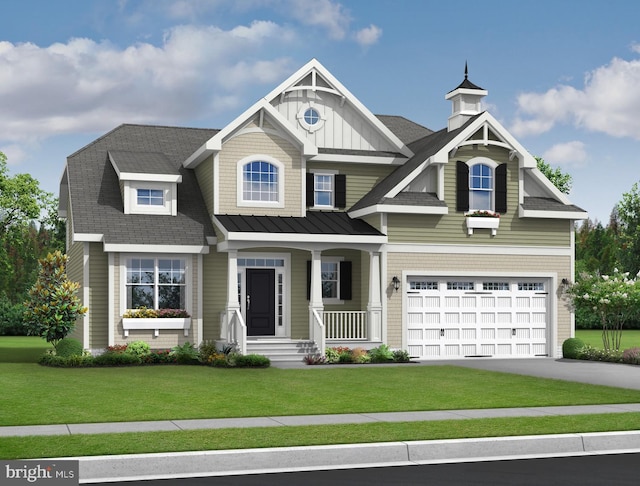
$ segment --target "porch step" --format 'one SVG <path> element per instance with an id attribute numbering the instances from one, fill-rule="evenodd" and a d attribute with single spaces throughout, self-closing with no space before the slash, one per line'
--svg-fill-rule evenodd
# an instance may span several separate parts
<path id="1" fill-rule="evenodd" d="M 318 349 L 314 341 L 305 340 L 295 341 L 297 340 L 267 339 L 260 339 L 256 340 L 247 340 L 247 354 L 260 354 L 266 356 L 272 361 L 278 362 L 287 361 L 302 361 L 306 355 L 318 353 Z"/>

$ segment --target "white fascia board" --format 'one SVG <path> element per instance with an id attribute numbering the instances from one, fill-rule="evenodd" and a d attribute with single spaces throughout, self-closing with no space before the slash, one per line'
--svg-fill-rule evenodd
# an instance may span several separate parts
<path id="1" fill-rule="evenodd" d="M 393 145 L 397 147 L 397 151 L 408 157 L 412 156 L 413 152 L 357 99 L 347 88 L 324 67 L 317 59 L 313 58 L 268 94 L 265 98 L 270 102 L 281 95 L 284 91 L 293 86 L 305 77 L 311 72 L 315 70 L 331 84 L 333 85 L 335 89 L 364 117 Z"/>
<path id="2" fill-rule="evenodd" d="M 73 233 L 73 242 L 99 242 L 103 241 L 103 234 L 80 233 Z"/>
<path id="3" fill-rule="evenodd" d="M 379 236 L 369 235 L 347 235 L 325 234 L 308 234 L 276 233 L 228 232 L 228 242 L 261 242 L 268 245 L 270 243 L 311 243 L 315 242 L 324 243 L 354 243 L 358 244 L 365 243 L 382 244 L 387 243 L 387 236 L 383 235 Z"/>
<path id="4" fill-rule="evenodd" d="M 259 101 L 260 108 L 264 110 L 280 129 L 284 131 L 301 145 L 303 149 L 303 155 L 307 157 L 312 157 L 318 155 L 318 147 L 299 131 L 293 128 L 286 118 L 268 102 L 266 98 Z"/>
<path id="5" fill-rule="evenodd" d="M 448 207 L 444 206 L 419 206 L 397 205 L 378 204 L 367 207 L 348 213 L 351 218 L 361 218 L 368 215 L 384 213 L 434 215 L 444 215 L 448 214 Z"/>
<path id="6" fill-rule="evenodd" d="M 310 162 L 329 162 L 352 163 L 362 163 L 382 165 L 401 165 L 408 160 L 407 157 L 379 156 L 344 155 L 336 154 L 329 154 L 319 153 L 319 154 L 309 159 Z"/>
<path id="7" fill-rule="evenodd" d="M 186 168 L 194 168 L 198 165 L 214 152 L 213 147 L 209 140 L 201 146 L 192 154 L 184 161 L 182 165 Z"/>
<path id="8" fill-rule="evenodd" d="M 565 204 L 571 204 L 571 203 L 567 196 L 558 189 L 536 166 L 535 168 L 529 169 L 525 175 L 533 178 L 548 190 L 551 195 L 556 199 L 560 201 Z"/>
<path id="9" fill-rule="evenodd" d="M 482 255 L 496 255 L 537 256 L 564 256 L 573 258 L 573 248 L 570 246 L 562 247 L 530 246 L 482 245 L 473 245 L 469 244 L 463 245 L 428 244 L 396 243 L 391 243 L 385 247 L 388 253 L 402 253 L 455 254 Z"/>
<path id="10" fill-rule="evenodd" d="M 577 220 L 584 220 L 588 219 L 588 212 L 566 211 L 557 211 L 535 210 L 527 210 L 520 207 L 519 210 L 519 217 L 524 218 L 558 219 Z"/>
<path id="11" fill-rule="evenodd" d="M 385 197 L 395 197 L 399 193 L 411 182 L 419 175 L 423 172 L 428 165 L 430 165 L 432 159 L 431 157 L 424 161 L 409 174 L 404 178 L 389 191 L 385 195 Z"/>
<path id="12" fill-rule="evenodd" d="M 182 183 L 182 176 L 178 175 L 143 173 L 133 173 L 121 172 L 119 175 L 120 180 L 125 181 L 161 182 L 174 183 Z"/>
<path id="13" fill-rule="evenodd" d="M 133 244 L 112 244 L 104 243 L 104 252 L 133 253 L 164 253 L 187 254 L 205 254 L 209 253 L 209 245 L 155 245 Z"/>
<path id="14" fill-rule="evenodd" d="M 445 101 L 459 94 L 468 94 L 478 96 L 487 96 L 488 94 L 487 90 L 480 89 L 458 88 L 450 92 L 445 95 Z"/>

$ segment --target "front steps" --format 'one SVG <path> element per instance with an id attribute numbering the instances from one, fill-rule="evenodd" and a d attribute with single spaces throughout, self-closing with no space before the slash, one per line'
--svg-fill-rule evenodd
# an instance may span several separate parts
<path id="1" fill-rule="evenodd" d="M 246 344 L 247 354 L 258 354 L 266 356 L 273 362 L 281 362 L 285 361 L 294 362 L 299 362 L 303 361 L 304 357 L 310 354 L 318 354 L 318 349 L 315 342 L 307 340 L 296 340 L 272 338 L 263 338 L 259 339 L 248 339 Z"/>

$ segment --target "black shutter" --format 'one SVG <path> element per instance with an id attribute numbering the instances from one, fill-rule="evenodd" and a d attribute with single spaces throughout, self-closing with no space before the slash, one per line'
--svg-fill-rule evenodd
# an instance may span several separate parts
<path id="1" fill-rule="evenodd" d="M 352 261 L 340 261 L 340 294 L 339 298 L 342 300 L 352 300 Z"/>
<path id="2" fill-rule="evenodd" d="M 310 300 L 310 296 L 311 278 L 311 260 L 307 260 L 307 293 L 306 291 L 307 296 L 307 300 Z"/>
<path id="3" fill-rule="evenodd" d="M 495 211 L 498 213 L 507 213 L 507 165 L 505 162 L 504 164 L 498 165 L 495 170 Z"/>
<path id="4" fill-rule="evenodd" d="M 311 207 L 315 205 L 314 194 L 314 183 L 315 181 L 313 173 L 306 173 L 306 206 Z"/>
<path id="5" fill-rule="evenodd" d="M 334 176 L 335 192 L 335 208 L 346 208 L 346 175 L 342 174 L 337 174 Z"/>
<path id="6" fill-rule="evenodd" d="M 469 166 L 465 163 L 461 161 L 457 161 L 456 172 L 456 211 L 469 211 Z"/>

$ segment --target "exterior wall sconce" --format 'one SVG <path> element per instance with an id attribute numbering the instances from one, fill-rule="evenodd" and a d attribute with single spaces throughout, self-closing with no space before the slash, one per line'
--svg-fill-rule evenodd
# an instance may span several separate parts
<path id="1" fill-rule="evenodd" d="M 400 281 L 397 276 L 392 277 L 392 281 L 393 287 L 396 292 L 399 290 L 400 286 Z"/>
<path id="2" fill-rule="evenodd" d="M 566 278 L 563 278 L 561 281 L 561 288 L 563 293 L 567 292 L 571 284 L 570 280 Z"/>

